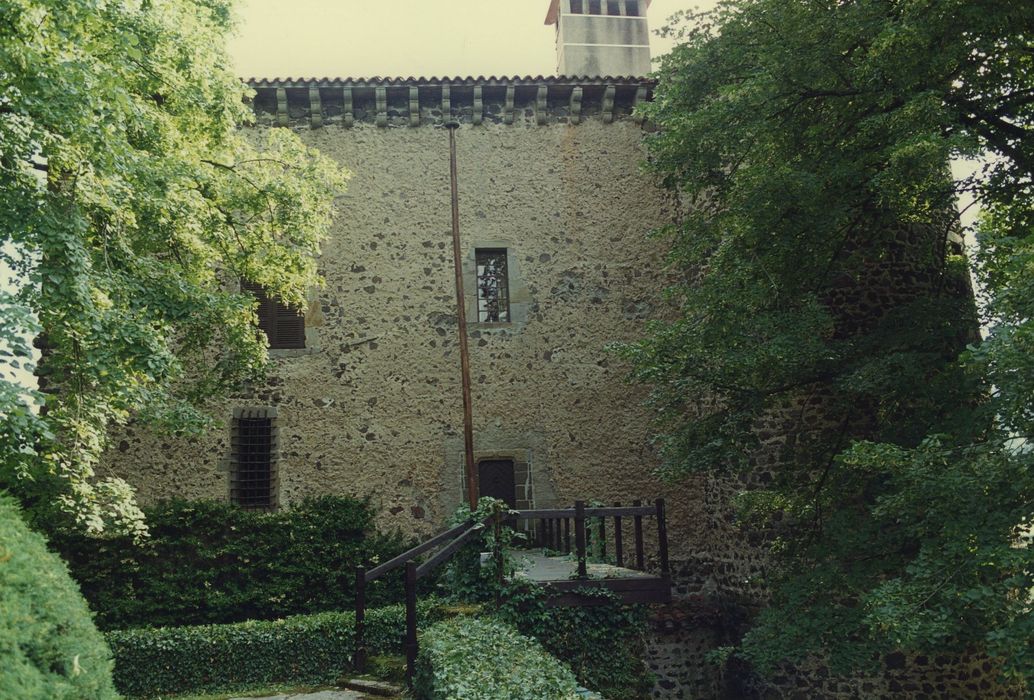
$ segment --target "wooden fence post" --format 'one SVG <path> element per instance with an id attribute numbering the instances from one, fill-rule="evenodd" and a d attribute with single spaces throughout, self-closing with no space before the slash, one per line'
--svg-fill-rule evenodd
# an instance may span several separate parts
<path id="1" fill-rule="evenodd" d="M 661 574 L 666 577 L 670 575 L 670 570 L 668 556 L 668 545 L 666 524 L 665 503 L 664 498 L 657 498 L 656 504 L 658 535 L 658 545 L 660 560 Z"/>
<path id="2" fill-rule="evenodd" d="M 622 519 L 620 515 L 614 516 L 614 528 L 615 548 L 616 566 L 623 567 Z M 621 508 L 621 503 L 619 501 L 615 503 L 615 508 Z"/>
<path id="3" fill-rule="evenodd" d="M 587 579 L 586 552 L 586 544 L 585 501 L 575 501 L 575 531 L 576 551 L 579 579 Z"/>
<path id="4" fill-rule="evenodd" d="M 642 516 L 637 514 L 634 518 L 635 553 L 636 561 L 636 569 L 641 570 L 645 570 L 645 562 L 643 536 L 642 521 Z M 636 507 L 641 507 L 642 503 L 641 500 L 635 500 L 633 504 Z"/>
<path id="5" fill-rule="evenodd" d="M 366 571 L 364 567 L 357 565 L 355 575 L 356 602 L 355 607 L 355 626 L 354 643 L 353 664 L 357 673 L 364 673 L 366 668 L 367 652 L 365 641 L 365 612 L 366 602 L 365 598 L 366 580 Z"/>
<path id="6" fill-rule="evenodd" d="M 415 562 L 409 561 L 405 567 L 406 628 L 405 648 L 406 658 L 406 682 L 408 687 L 412 689 L 418 650 L 417 631 L 416 588 L 417 579 Z"/>
<path id="7" fill-rule="evenodd" d="M 502 546 L 502 525 L 503 515 L 501 510 L 496 511 L 494 523 L 494 542 L 493 553 L 496 572 L 496 584 L 495 601 L 497 609 L 501 607 L 501 601 L 502 591 L 504 584 L 504 556 Z"/>

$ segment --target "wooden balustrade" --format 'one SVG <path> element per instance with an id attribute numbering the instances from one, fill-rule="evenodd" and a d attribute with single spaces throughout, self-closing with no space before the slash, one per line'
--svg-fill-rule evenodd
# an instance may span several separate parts
<path id="1" fill-rule="evenodd" d="M 588 562 L 595 546 L 604 559 L 608 554 L 607 519 L 613 519 L 612 534 L 614 562 L 621 568 L 625 565 L 623 518 L 633 518 L 634 569 L 646 571 L 643 517 L 655 517 L 657 522 L 657 551 L 660 576 L 646 579 L 603 579 L 590 582 L 613 590 L 627 602 L 662 602 L 670 597 L 668 547 L 664 500 L 658 498 L 652 506 L 645 506 L 638 500 L 631 506 L 587 507 L 585 501 L 576 501 L 573 508 L 564 508 L 501 511 L 480 522 L 468 520 L 371 569 L 357 567 L 355 574 L 356 597 L 354 666 L 359 673 L 365 672 L 368 656 L 365 637 L 366 592 L 369 584 L 391 571 L 404 567 L 406 611 L 406 630 L 404 646 L 407 663 L 407 681 L 411 685 L 418 649 L 416 603 L 418 581 L 443 564 L 491 523 L 494 530 L 496 546 L 493 552 L 496 579 L 502 585 L 504 576 L 504 556 L 501 548 L 503 524 L 522 520 L 531 522 L 532 542 L 555 552 L 570 553 L 573 528 L 577 579 L 544 583 L 564 602 L 558 604 L 593 604 L 593 600 L 577 599 L 577 587 L 586 585 L 588 578 Z M 435 549 L 439 549 L 422 563 L 417 563 L 418 558 Z"/>

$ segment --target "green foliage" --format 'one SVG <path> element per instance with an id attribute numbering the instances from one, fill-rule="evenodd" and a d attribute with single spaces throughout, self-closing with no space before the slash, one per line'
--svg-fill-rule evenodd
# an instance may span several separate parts
<path id="1" fill-rule="evenodd" d="M 517 536 L 511 527 L 500 527 L 497 540 L 496 529 L 491 522 L 484 526 L 485 521 L 508 511 L 505 502 L 489 497 L 481 497 L 477 509 L 472 513 L 467 505 L 461 505 L 450 520 L 454 525 L 469 522 L 482 526 L 481 531 L 456 552 L 444 566 L 439 583 L 442 595 L 450 600 L 460 602 L 482 602 L 493 600 L 501 590 L 494 561 L 481 566 L 481 553 L 491 552 L 494 556 L 497 551 L 503 558 L 504 578 L 513 573 L 513 563 L 509 555 L 509 549 Z"/>
<path id="2" fill-rule="evenodd" d="M 1034 679 L 1028 592 L 1034 587 L 1034 549 L 1021 544 L 1034 519 L 1034 454 L 1023 441 L 1034 434 L 1034 215 L 1030 206 L 1034 168 L 1034 5 L 1003 0 L 922 0 L 822 3 L 773 0 L 729 0 L 673 29 L 682 43 L 660 62 L 655 100 L 641 109 L 660 128 L 648 137 L 650 166 L 685 202 L 688 213 L 663 233 L 671 243 L 673 321 L 655 324 L 644 341 L 624 348 L 638 380 L 652 384 L 668 474 L 755 467 L 761 441 L 789 434 L 770 484 L 742 499 L 744 521 L 770 533 L 775 564 L 767 584 L 774 597 L 739 649 L 762 670 L 813 653 L 826 654 L 838 670 L 866 665 L 888 650 L 982 649 L 1004 661 L 1009 672 Z M 970 191 L 983 208 L 977 276 L 986 292 L 989 339 L 958 356 L 977 326 L 961 261 L 944 245 L 957 192 Z M 983 156 L 983 168 L 955 181 L 946 172 L 948 159 Z"/>
<path id="3" fill-rule="evenodd" d="M 574 676 L 563 664 L 551 657 L 532 639 L 522 636 L 510 626 L 495 620 L 464 617 L 458 617 L 434 625 L 422 635 L 414 688 L 415 696 L 421 700 L 574 700 L 577 696 Z"/>
<path id="4" fill-rule="evenodd" d="M 77 532 L 54 532 L 51 545 L 64 557 L 104 629 L 149 626 L 223 623 L 352 608 L 355 598 L 355 567 L 386 560 L 406 549 L 408 541 L 376 533 L 372 524 L 374 511 L 368 502 L 351 498 L 326 496 L 306 499 L 288 509 L 271 512 L 247 510 L 223 502 L 174 500 L 160 503 L 145 511 L 152 537 L 137 543 L 129 536 L 97 538 Z M 366 599 L 371 606 L 402 600 L 401 576 L 386 576 L 370 585 Z"/>
<path id="5" fill-rule="evenodd" d="M 648 696 L 654 682 L 643 661 L 646 626 L 646 609 L 642 606 L 623 605 L 616 598 L 615 594 L 605 589 L 586 587 L 579 591 L 580 595 L 602 598 L 596 605 L 583 607 L 550 607 L 546 605 L 543 589 L 527 582 L 514 582 L 502 597 L 503 603 L 497 614 L 500 619 L 513 626 L 521 633 L 538 640 L 549 653 L 569 666 L 581 684 L 612 700 L 634 700 Z"/>
<path id="6" fill-rule="evenodd" d="M 28 529 L 10 497 L 0 493 L 0 697 L 22 700 L 114 700 L 117 696 L 112 684 L 110 651 L 94 625 L 86 604 L 59 558 L 48 551 L 42 537 Z"/>
<path id="7" fill-rule="evenodd" d="M 131 696 L 151 697 L 173 693 L 229 691 L 279 683 L 333 683 L 350 668 L 354 644 L 354 612 L 328 612 L 314 615 L 290 617 L 273 621 L 251 621 L 237 624 L 113 631 L 105 634 L 115 657 L 115 684 L 122 693 Z M 396 653 L 401 650 L 405 632 L 405 610 L 402 605 L 367 610 L 365 622 L 367 648 L 373 653 Z M 426 600 L 418 603 L 418 625 L 428 625 L 440 618 L 436 601 Z"/>
<path id="8" fill-rule="evenodd" d="M 15 492 L 38 522 L 51 522 L 65 514 L 83 529 L 96 533 L 108 526 L 142 535 L 143 527 L 128 484 L 116 479 L 94 480 L 94 466 L 105 445 L 107 428 L 134 415 L 177 432 L 196 429 L 205 423 L 204 404 L 214 394 L 260 375 L 266 359 L 265 340 L 255 330 L 255 299 L 236 292 L 238 278 L 255 281 L 286 302 L 303 304 L 307 288 L 317 282 L 314 258 L 329 226 L 333 195 L 342 190 L 344 175 L 332 161 L 305 147 L 288 129 L 244 134 L 237 127 L 248 121 L 247 90 L 236 77 L 224 45 L 231 26 L 229 3 L 221 0 L 158 0 L 143 3 L 84 0 L 0 0 L 0 243 L 0 264 L 12 269 L 18 289 L 12 302 L 0 304 L 4 342 L 35 332 L 26 310 L 40 323 L 43 354 L 37 370 L 48 393 L 47 411 L 39 420 L 29 416 L 9 376 L 0 379 L 5 441 L 0 442 L 0 484 Z"/>

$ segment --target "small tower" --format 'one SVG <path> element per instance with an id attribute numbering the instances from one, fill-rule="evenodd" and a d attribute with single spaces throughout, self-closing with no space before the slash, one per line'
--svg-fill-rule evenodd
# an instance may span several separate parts
<path id="1" fill-rule="evenodd" d="M 544 24 L 556 26 L 557 75 L 579 77 L 622 76 L 643 76 L 650 72 L 650 51 L 646 12 L 651 0 L 552 0 Z"/>

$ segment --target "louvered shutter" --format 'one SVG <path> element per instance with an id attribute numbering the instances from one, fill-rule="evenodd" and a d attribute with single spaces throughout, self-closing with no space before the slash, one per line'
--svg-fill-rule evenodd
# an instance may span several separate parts
<path id="1" fill-rule="evenodd" d="M 285 306 L 277 303 L 275 313 L 275 319 L 277 344 L 273 346 L 271 341 L 271 347 L 286 348 L 305 348 L 305 334 L 304 317 L 300 311 Z"/>
<path id="2" fill-rule="evenodd" d="M 257 312 L 259 328 L 267 335 L 270 349 L 292 349 L 305 347 L 305 336 L 304 317 L 300 311 L 289 307 L 267 296 L 261 286 L 248 282 L 241 282 L 242 291 L 251 292 L 259 302 Z"/>

